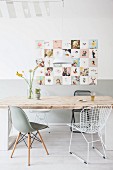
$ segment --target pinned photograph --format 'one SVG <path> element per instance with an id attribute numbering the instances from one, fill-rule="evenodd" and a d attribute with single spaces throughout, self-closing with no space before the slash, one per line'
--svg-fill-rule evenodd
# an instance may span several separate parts
<path id="1" fill-rule="evenodd" d="M 89 59 L 87 58 L 80 58 L 80 67 L 85 67 L 85 68 L 89 67 Z"/>
<path id="2" fill-rule="evenodd" d="M 44 49 L 36 49 L 36 57 L 39 58 L 44 58 Z"/>
<path id="3" fill-rule="evenodd" d="M 80 52 L 80 57 L 83 58 L 88 58 L 89 56 L 89 50 L 87 49 L 81 49 Z"/>
<path id="4" fill-rule="evenodd" d="M 71 85 L 71 77 L 65 76 L 63 76 L 62 79 L 62 85 Z"/>
<path id="5" fill-rule="evenodd" d="M 77 58 L 73 59 L 73 61 L 72 66 L 75 67 L 80 67 L 80 58 Z"/>
<path id="6" fill-rule="evenodd" d="M 92 49 L 98 49 L 98 40 L 89 40 L 89 48 Z"/>
<path id="7" fill-rule="evenodd" d="M 80 49 L 80 40 L 71 40 L 71 49 Z"/>
<path id="8" fill-rule="evenodd" d="M 91 59 L 90 57 L 89 62 L 89 67 L 97 67 L 98 65 L 98 59 Z"/>
<path id="9" fill-rule="evenodd" d="M 45 40 L 44 43 L 44 49 L 53 49 L 53 40 Z"/>
<path id="10" fill-rule="evenodd" d="M 36 60 L 36 65 L 37 63 L 38 67 L 44 67 L 45 66 L 44 61 L 44 59 L 42 58 L 40 58 Z"/>
<path id="11" fill-rule="evenodd" d="M 62 49 L 53 49 L 53 57 L 55 58 L 61 56 L 62 56 L 63 52 Z"/>
<path id="12" fill-rule="evenodd" d="M 38 49 L 44 49 L 44 40 L 37 40 L 35 42 L 37 50 Z"/>
<path id="13" fill-rule="evenodd" d="M 53 85 L 53 77 L 52 76 L 49 76 L 45 77 L 45 85 Z"/>
<path id="14" fill-rule="evenodd" d="M 89 45 L 88 41 L 80 41 L 80 48 L 83 49 L 88 49 Z"/>
<path id="15" fill-rule="evenodd" d="M 96 75 L 96 78 L 98 74 L 98 70 L 97 67 L 89 67 L 89 76 L 94 76 L 95 77 Z"/>
<path id="16" fill-rule="evenodd" d="M 87 76 L 80 76 L 80 84 L 83 85 L 88 85 L 89 83 L 89 77 Z"/>
<path id="17" fill-rule="evenodd" d="M 45 76 L 45 71 L 44 67 L 40 67 L 36 70 L 36 75 L 38 76 L 42 76 L 40 77 Z"/>
<path id="18" fill-rule="evenodd" d="M 55 76 L 54 79 L 54 84 L 57 85 L 62 85 L 62 76 Z"/>
<path id="19" fill-rule="evenodd" d="M 71 57 L 74 58 L 80 58 L 80 49 L 71 49 Z"/>
<path id="20" fill-rule="evenodd" d="M 98 50 L 96 49 L 89 49 L 89 58 L 98 58 Z"/>
<path id="21" fill-rule="evenodd" d="M 53 76 L 53 67 L 48 67 L 46 68 L 45 69 L 45 76 Z"/>
<path id="22" fill-rule="evenodd" d="M 71 40 L 63 40 L 62 43 L 62 49 L 71 49 Z"/>
<path id="23" fill-rule="evenodd" d="M 71 68 L 69 67 L 63 67 L 62 70 L 62 76 L 70 76 L 71 74 Z"/>
<path id="24" fill-rule="evenodd" d="M 71 79 L 71 84 L 74 85 L 79 85 L 80 83 L 80 76 L 72 76 Z"/>
<path id="25" fill-rule="evenodd" d="M 97 85 L 97 77 L 96 76 L 93 76 L 89 77 L 89 85 Z"/>
<path id="26" fill-rule="evenodd" d="M 45 49 L 44 52 L 44 56 L 49 58 L 53 57 L 53 49 Z"/>
<path id="27" fill-rule="evenodd" d="M 53 48 L 56 49 L 62 49 L 62 40 L 54 40 L 53 43 Z"/>
<path id="28" fill-rule="evenodd" d="M 62 76 L 62 67 L 54 67 L 53 72 L 55 77 L 56 76 Z"/>
<path id="29" fill-rule="evenodd" d="M 80 74 L 80 68 L 78 67 L 71 67 L 71 76 L 79 76 Z"/>
<path id="30" fill-rule="evenodd" d="M 47 58 L 49 57 L 45 58 L 45 67 L 53 67 L 53 58 Z"/>
<path id="31" fill-rule="evenodd" d="M 43 76 L 39 76 L 37 77 L 36 78 L 37 84 L 40 85 L 45 85 L 45 77 Z"/>
<path id="32" fill-rule="evenodd" d="M 71 49 L 63 49 L 63 54 L 67 57 L 71 57 Z"/>
<path id="33" fill-rule="evenodd" d="M 80 76 L 89 76 L 89 68 L 80 67 Z"/>

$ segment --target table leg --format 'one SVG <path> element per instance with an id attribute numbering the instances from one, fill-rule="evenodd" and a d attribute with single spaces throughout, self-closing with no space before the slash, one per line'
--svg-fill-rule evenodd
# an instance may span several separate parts
<path id="1" fill-rule="evenodd" d="M 8 109 L 0 109 L 0 150 L 8 150 Z"/>
<path id="2" fill-rule="evenodd" d="M 13 136 L 13 138 L 9 137 L 10 132 L 11 128 L 10 124 L 9 123 L 10 119 L 10 115 L 9 114 L 8 109 L 0 109 L 0 150 L 4 150 L 4 151 L 9 149 L 10 146 L 14 143 L 15 139 Z"/>

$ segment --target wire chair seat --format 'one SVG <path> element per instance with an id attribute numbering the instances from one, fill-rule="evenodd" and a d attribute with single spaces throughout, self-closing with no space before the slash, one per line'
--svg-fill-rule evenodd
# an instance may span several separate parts
<path id="1" fill-rule="evenodd" d="M 98 132 L 99 130 L 99 125 L 96 123 L 89 123 L 91 122 L 87 123 L 89 122 L 85 123 L 86 124 L 82 125 L 79 123 L 67 124 L 72 128 L 73 132 L 75 130 L 81 131 L 80 132 L 92 134 L 93 132 L 93 134 Z"/>

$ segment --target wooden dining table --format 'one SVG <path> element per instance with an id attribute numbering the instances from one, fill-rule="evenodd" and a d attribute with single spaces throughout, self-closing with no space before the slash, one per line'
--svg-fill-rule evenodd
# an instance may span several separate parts
<path id="1" fill-rule="evenodd" d="M 99 106 L 104 105 L 112 105 L 113 108 L 113 98 L 110 96 L 95 96 L 95 100 L 93 101 L 91 101 L 91 97 L 89 96 L 51 96 L 41 97 L 41 99 L 40 100 L 34 99 L 27 99 L 26 97 L 12 96 L 14 97 L 3 98 L 5 99 L 0 99 L 0 136 L 2 136 L 2 138 L 0 138 L 0 150 L 8 150 L 11 145 L 14 141 L 9 137 L 9 124 L 10 116 L 8 110 L 8 106 L 15 106 L 20 107 L 23 109 L 51 109 L 55 110 L 68 109 L 72 110 L 73 109 L 80 109 L 84 107 L 89 107 L 97 105 Z M 112 131 L 113 127 L 113 112 L 110 116 L 106 126 L 105 133 L 105 140 L 106 148 L 109 150 L 113 150 L 113 135 Z"/>
<path id="2" fill-rule="evenodd" d="M 51 96 L 41 97 L 41 99 L 40 100 L 34 99 L 28 99 L 25 97 L 18 97 L 14 96 L 16 97 L 10 97 L 0 100 L 0 108 L 7 108 L 9 106 L 17 106 L 22 108 L 23 109 L 75 109 L 82 108 L 84 106 L 102 105 L 112 105 L 113 107 L 113 98 L 109 96 L 95 96 L 95 100 L 93 101 L 91 101 L 91 97 L 89 96 Z"/>

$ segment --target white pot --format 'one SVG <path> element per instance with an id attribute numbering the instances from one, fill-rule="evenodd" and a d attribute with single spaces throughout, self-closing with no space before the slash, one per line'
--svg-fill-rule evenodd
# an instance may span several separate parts
<path id="1" fill-rule="evenodd" d="M 37 94 L 36 95 L 36 99 L 39 100 L 40 100 L 40 98 L 41 94 L 39 93 Z"/>

